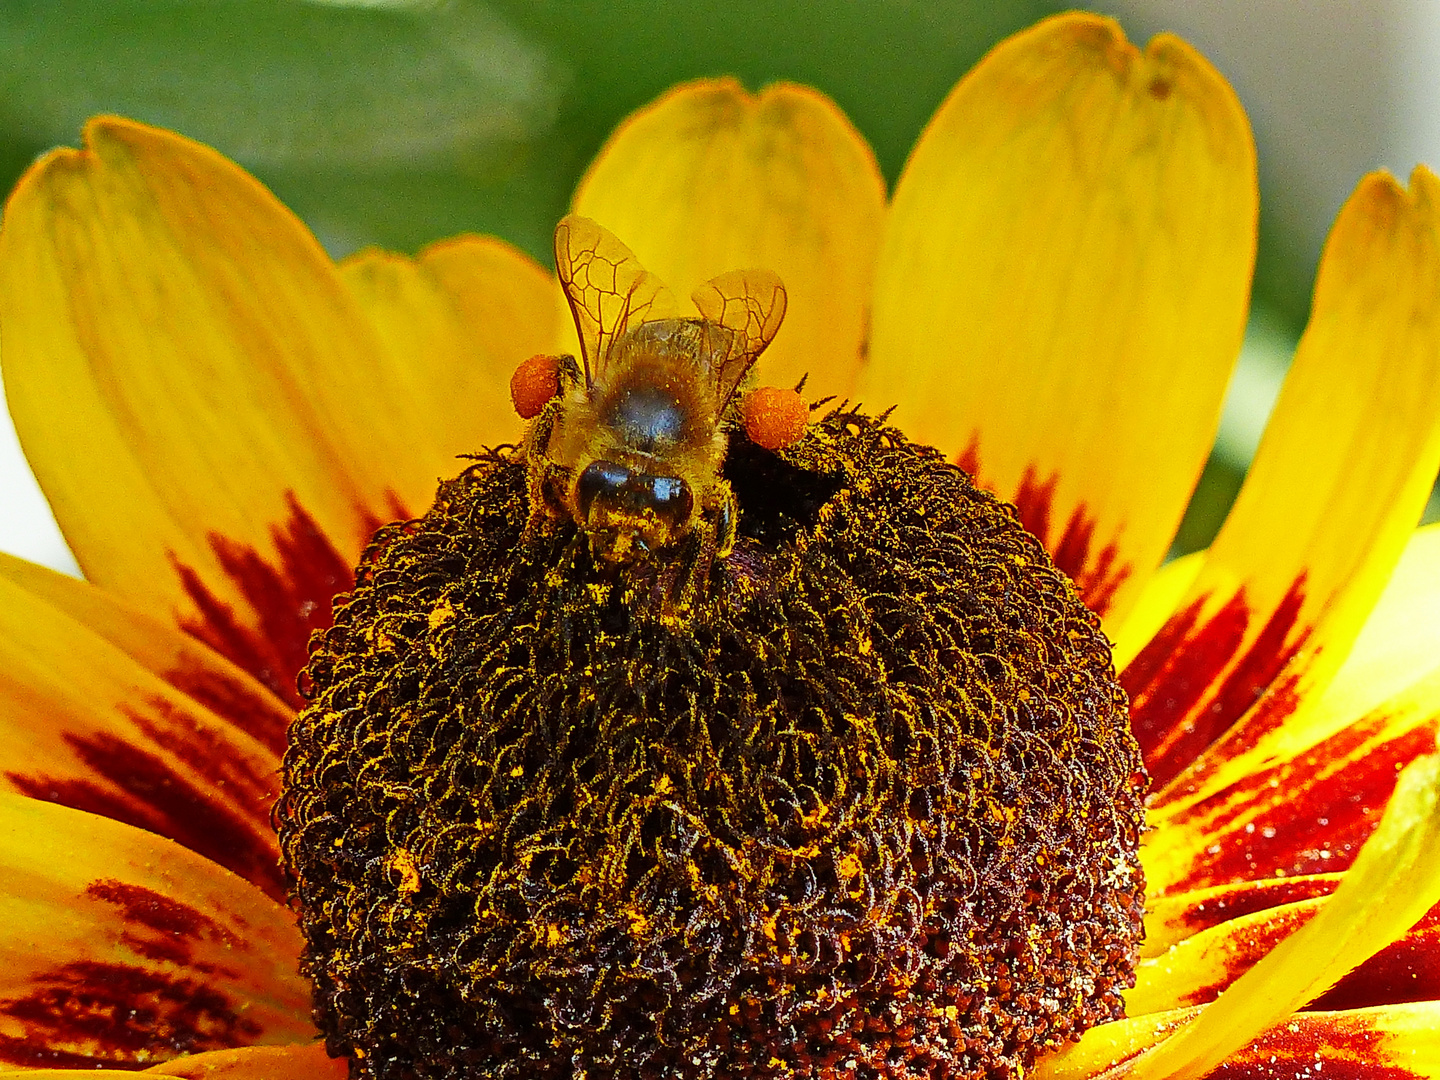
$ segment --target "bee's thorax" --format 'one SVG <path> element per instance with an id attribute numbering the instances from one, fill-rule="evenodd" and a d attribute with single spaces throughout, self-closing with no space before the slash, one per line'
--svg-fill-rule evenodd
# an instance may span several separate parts
<path id="1" fill-rule="evenodd" d="M 650 383 L 639 383 L 624 387 L 606 403 L 600 419 L 608 426 L 630 447 L 646 452 L 681 443 L 685 438 L 690 421 L 689 409 L 671 387 Z"/>

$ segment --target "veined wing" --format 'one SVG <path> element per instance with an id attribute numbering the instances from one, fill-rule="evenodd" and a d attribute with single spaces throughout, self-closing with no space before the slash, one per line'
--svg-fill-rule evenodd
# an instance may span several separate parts
<path id="1" fill-rule="evenodd" d="M 787 298 L 785 289 L 778 276 L 769 270 L 749 269 L 722 274 L 699 287 L 691 296 L 695 306 L 706 321 L 720 325 L 732 333 L 730 346 L 716 361 L 711 375 L 720 409 L 724 408 L 749 370 L 779 330 L 786 310 Z"/>
<path id="2" fill-rule="evenodd" d="M 630 249 L 604 227 L 587 218 L 571 214 L 559 222 L 554 237 L 556 271 L 574 318 L 580 342 L 587 383 L 591 386 L 607 367 L 616 341 L 632 325 L 669 314 L 674 306 L 672 297 L 661 281 L 642 267 Z"/>

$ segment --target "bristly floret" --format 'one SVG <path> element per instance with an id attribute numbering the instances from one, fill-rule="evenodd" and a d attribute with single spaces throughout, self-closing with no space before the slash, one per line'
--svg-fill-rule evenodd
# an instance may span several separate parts
<path id="1" fill-rule="evenodd" d="M 354 1076 L 560 1078 L 967 1078 L 1018 1076 L 1040 1052 L 1121 1011 L 1120 990 L 1131 984 L 1144 895 L 1137 855 L 1144 779 L 1103 633 L 1016 515 L 931 451 L 859 413 L 834 412 L 778 455 L 735 436 L 724 471 L 740 503 L 740 539 L 685 619 L 663 618 L 647 572 L 598 568 L 573 524 L 522 540 L 528 511 L 524 462 L 492 453 L 442 489 L 424 519 L 380 533 L 332 627 L 312 642 L 309 706 L 295 722 L 277 823 L 306 938 L 319 1018 L 333 1054 L 351 1054 Z"/>

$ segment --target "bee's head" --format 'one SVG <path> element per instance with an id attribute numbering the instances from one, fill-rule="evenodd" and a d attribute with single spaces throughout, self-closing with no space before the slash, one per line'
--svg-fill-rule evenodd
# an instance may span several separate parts
<path id="1" fill-rule="evenodd" d="M 624 563 L 663 547 L 680 535 L 692 517 L 694 501 L 690 486 L 681 477 L 637 471 L 610 460 L 594 460 L 576 476 L 572 504 L 578 515 L 577 523 L 589 535 L 593 553 L 601 560 L 612 563 Z"/>

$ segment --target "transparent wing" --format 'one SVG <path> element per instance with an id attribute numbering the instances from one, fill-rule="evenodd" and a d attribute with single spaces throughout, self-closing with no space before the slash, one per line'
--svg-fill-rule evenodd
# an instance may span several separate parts
<path id="1" fill-rule="evenodd" d="M 777 275 L 767 270 L 751 269 L 726 273 L 710 280 L 692 294 L 693 303 L 705 320 L 723 327 L 732 333 L 728 349 L 721 353 L 711 374 L 721 410 L 727 404 L 746 374 L 777 333 L 786 311 L 787 297 L 784 286 Z"/>
<path id="2" fill-rule="evenodd" d="M 593 384 L 607 366 L 615 342 L 629 326 L 669 314 L 674 308 L 673 298 L 660 280 L 641 266 L 631 250 L 600 224 L 574 214 L 561 219 L 554 236 L 556 272 L 576 322 L 588 386 Z"/>

